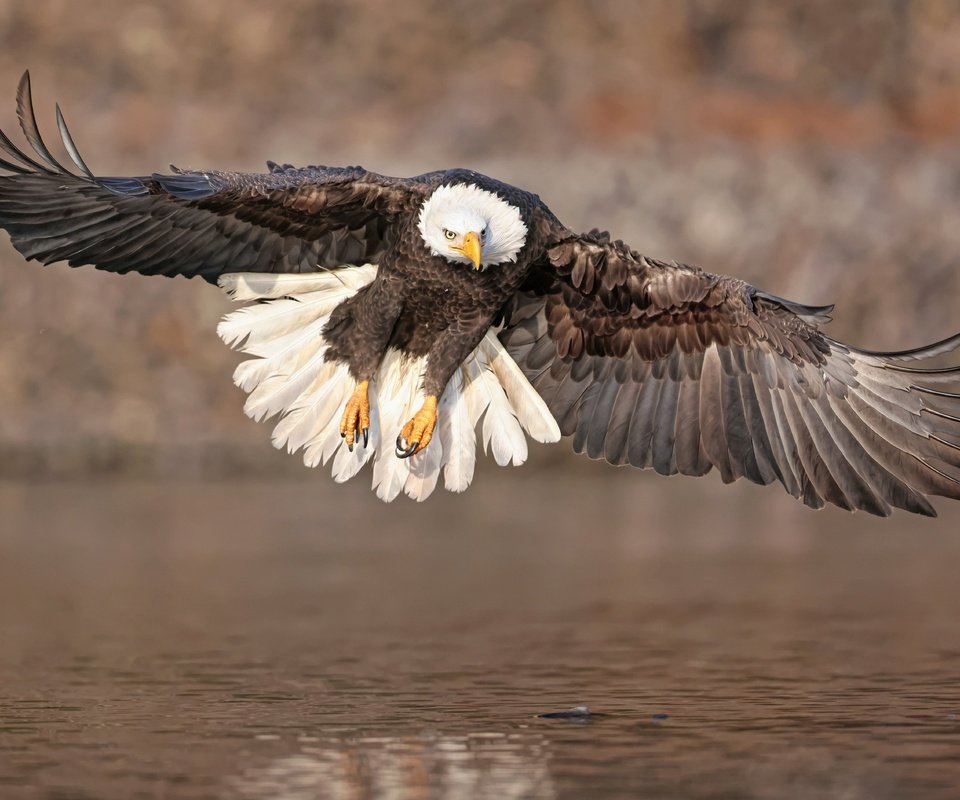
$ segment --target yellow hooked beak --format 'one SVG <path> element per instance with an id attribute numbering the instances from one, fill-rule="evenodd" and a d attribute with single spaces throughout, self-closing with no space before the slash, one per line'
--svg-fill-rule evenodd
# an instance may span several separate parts
<path id="1" fill-rule="evenodd" d="M 481 267 L 481 244 L 479 234 L 474 231 L 468 231 L 463 238 L 463 244 L 459 246 L 454 245 L 450 248 L 455 250 L 471 260 L 475 269 L 479 270 Z"/>

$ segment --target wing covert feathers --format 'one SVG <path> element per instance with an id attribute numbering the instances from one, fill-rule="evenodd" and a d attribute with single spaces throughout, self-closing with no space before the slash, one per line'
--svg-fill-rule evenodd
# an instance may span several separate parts
<path id="1" fill-rule="evenodd" d="M 716 467 L 725 483 L 744 477 L 757 484 L 781 483 L 790 494 L 816 509 L 828 503 L 887 516 L 894 507 L 933 516 L 930 494 L 960 499 L 960 367 L 938 367 L 934 359 L 960 351 L 960 335 L 926 347 L 895 353 L 877 353 L 850 347 L 823 334 L 818 325 L 828 320 L 832 306 L 806 306 L 757 290 L 738 280 L 647 258 L 601 233 L 567 239 L 551 251 L 536 288 L 518 295 L 509 325 L 499 334 L 509 353 L 544 399 L 564 435 L 573 435 L 575 450 L 614 464 L 628 464 L 666 474 L 702 475 Z"/>
<path id="2" fill-rule="evenodd" d="M 440 399 L 438 433 L 424 451 L 406 460 L 395 457 L 395 436 L 424 400 L 420 384 L 425 362 L 389 349 L 368 391 L 371 408 L 370 445 L 349 451 L 339 435 L 339 419 L 356 383 L 342 363 L 325 361 L 324 326 L 336 306 L 375 278 L 376 266 L 370 264 L 311 275 L 226 274 L 218 283 L 233 299 L 254 302 L 225 316 L 217 332 L 227 344 L 255 357 L 238 365 L 233 381 L 249 394 L 244 411 L 256 420 L 280 415 L 272 436 L 274 445 L 292 452 L 302 449 L 306 466 L 330 465 L 334 479 L 340 483 L 354 477 L 368 461 L 373 461 L 373 486 L 381 500 L 390 501 L 402 493 L 421 502 L 435 490 L 442 473 L 446 489 L 461 493 L 471 484 L 475 467 L 477 430 L 480 426 L 485 447 L 500 465 L 523 463 L 528 454 L 524 431 L 537 441 L 557 441 L 560 429 L 543 402 L 491 332 L 450 379 Z"/>

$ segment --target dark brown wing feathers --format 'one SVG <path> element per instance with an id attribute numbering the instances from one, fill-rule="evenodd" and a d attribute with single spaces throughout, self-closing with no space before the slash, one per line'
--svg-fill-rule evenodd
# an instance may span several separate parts
<path id="1" fill-rule="evenodd" d="M 25 257 L 48 263 L 65 259 L 71 266 L 90 264 L 109 271 L 151 274 L 201 276 L 213 282 L 224 271 L 302 272 L 349 263 L 376 261 L 383 250 L 387 227 L 419 194 L 417 182 L 376 175 L 356 166 L 346 168 L 270 166 L 269 174 L 182 171 L 141 177 L 95 177 L 84 162 L 57 107 L 57 124 L 64 147 L 81 174 L 72 173 L 52 153 L 40 135 L 33 108 L 29 77 L 25 73 L 17 93 L 17 111 L 23 134 L 37 156 L 28 155 L 0 131 L 0 168 L 11 174 L 0 175 L 0 225 L 9 231 L 14 245 Z"/>
<path id="2" fill-rule="evenodd" d="M 829 319 L 830 306 L 805 306 L 759 291 L 741 281 L 647 258 L 597 231 L 567 238 L 549 251 L 539 273 L 518 298 L 501 337 L 550 406 L 564 434 L 573 436 L 575 450 L 613 463 L 652 468 L 662 474 L 702 475 L 715 467 L 727 483 L 743 476 L 760 485 L 780 481 L 789 493 L 818 508 L 826 502 L 885 515 L 895 506 L 924 514 L 934 514 L 926 495 L 960 496 L 960 368 L 928 368 L 929 359 L 960 349 L 960 337 L 903 353 L 874 353 L 848 347 L 824 335 L 817 325 Z"/>

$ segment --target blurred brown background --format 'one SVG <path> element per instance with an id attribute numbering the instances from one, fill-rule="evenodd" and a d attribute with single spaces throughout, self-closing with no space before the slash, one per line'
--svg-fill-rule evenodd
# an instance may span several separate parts
<path id="1" fill-rule="evenodd" d="M 955 798 L 960 745 L 959 503 L 937 501 L 940 520 L 810 512 L 779 489 L 667 478 L 590 462 L 565 446 L 533 448 L 540 468 L 500 469 L 486 460 L 467 496 L 438 492 L 425 507 L 376 501 L 365 476 L 342 487 L 270 446 L 270 427 L 247 419 L 230 375 L 239 358 L 218 340 L 214 327 L 231 303 L 209 284 L 24 263 L 0 234 L 0 794 L 3 800 L 302 797 L 542 798 L 719 797 Z M 604 227 L 644 252 L 738 275 L 800 302 L 838 304 L 832 335 L 873 349 L 910 347 L 960 331 L 960 2 L 934 0 L 668 0 L 638 1 L 294 0 L 0 0 L 0 126 L 19 142 L 13 92 L 28 66 L 43 130 L 54 140 L 53 102 L 58 99 L 88 164 L 102 174 L 144 174 L 176 165 L 260 171 L 265 160 L 362 165 L 391 175 L 466 165 L 536 191 L 570 227 Z M 601 713 L 589 722 L 536 718 L 577 704 Z"/>
<path id="2" fill-rule="evenodd" d="M 21 71 L 30 67 L 42 126 L 53 137 L 53 100 L 59 100 L 88 164 L 103 174 L 141 174 L 177 165 L 259 171 L 266 158 L 297 163 L 358 163 L 391 175 L 466 165 L 537 191 L 572 228 L 604 227 L 644 252 L 740 275 L 774 292 L 809 303 L 838 302 L 832 334 L 872 348 L 907 348 L 960 330 L 957 266 L 960 252 L 960 4 L 943 0 L 780 0 L 658 0 L 654 2 L 468 2 L 464 0 L 334 2 L 227 0 L 148 2 L 5 0 L 0 6 L 0 78 L 7 94 L 0 125 L 16 135 L 13 95 Z M 242 396 L 228 377 L 237 360 L 216 338 L 215 323 L 230 305 L 216 289 L 199 282 L 119 276 L 24 263 L 4 237 L 0 250 L 0 477 L 110 473 L 205 475 L 302 471 L 298 461 L 270 450 L 267 428 L 242 417 Z"/>

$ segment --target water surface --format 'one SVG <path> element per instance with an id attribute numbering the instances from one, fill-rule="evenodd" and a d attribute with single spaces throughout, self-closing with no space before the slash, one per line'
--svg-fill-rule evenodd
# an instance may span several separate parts
<path id="1" fill-rule="evenodd" d="M 942 502 L 939 521 L 809 512 L 772 491 L 587 468 L 577 474 L 487 470 L 467 495 L 383 506 L 363 486 L 333 487 L 323 477 L 297 483 L 135 483 L 0 485 L 0 798 L 318 798 L 841 797 L 846 798 L 957 797 L 960 785 L 960 513 Z M 579 704 L 599 713 L 586 720 L 540 718 Z"/>

